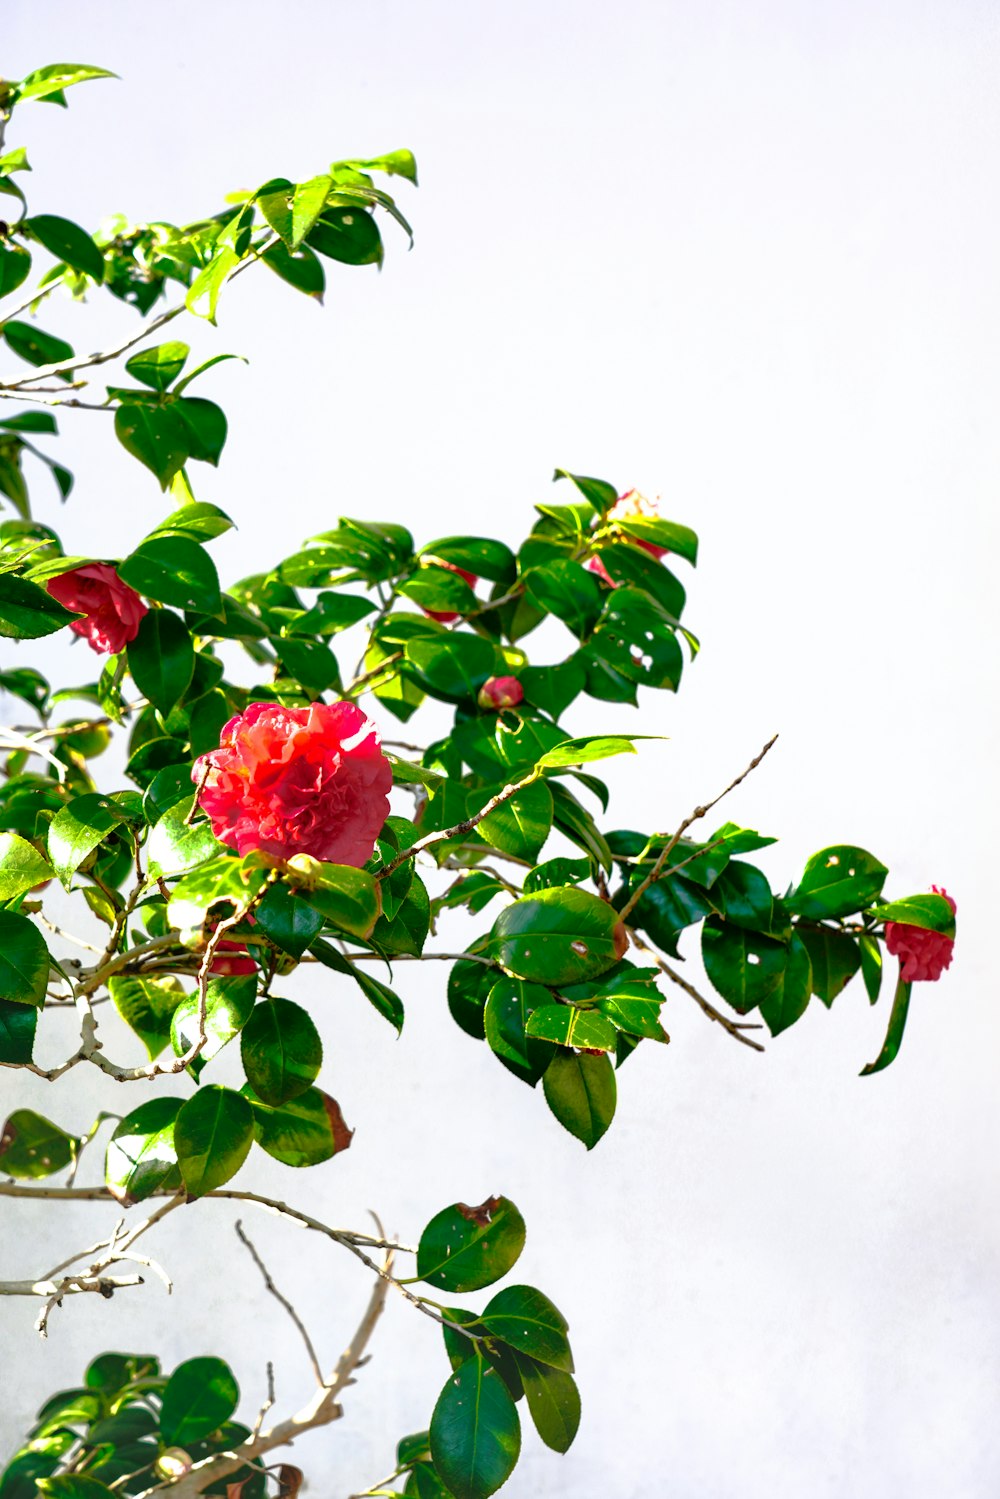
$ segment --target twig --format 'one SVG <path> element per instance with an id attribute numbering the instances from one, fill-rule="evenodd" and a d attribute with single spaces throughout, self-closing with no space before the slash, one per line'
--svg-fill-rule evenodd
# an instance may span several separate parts
<path id="1" fill-rule="evenodd" d="M 649 954 L 661 972 L 693 999 L 710 1019 L 720 1024 L 727 1033 L 746 1046 L 758 1052 L 764 1052 L 766 1048 L 743 1033 L 748 1030 L 763 1028 L 758 1022 L 734 1021 L 719 1010 L 682 976 L 678 973 L 653 949 L 647 945 L 633 929 L 629 927 L 628 932 L 631 941 L 636 948 Z"/>
<path id="2" fill-rule="evenodd" d="M 720 794 L 706 804 L 698 807 L 682 821 L 661 852 L 649 875 L 636 887 L 620 912 L 621 921 L 626 922 L 630 914 L 646 891 L 660 878 L 669 857 L 687 829 L 696 821 L 703 817 L 727 795 L 744 781 L 749 774 L 758 766 L 776 742 L 779 735 L 775 734 L 750 763 Z"/>
<path id="3" fill-rule="evenodd" d="M 319 1388 L 325 1388 L 325 1381 L 318 1357 L 307 1328 L 292 1304 L 277 1287 L 267 1267 L 256 1248 L 243 1229 L 242 1220 L 236 1220 L 235 1231 L 239 1239 L 248 1250 L 264 1280 L 266 1290 L 273 1295 L 289 1316 L 302 1337 Z M 269 1386 L 273 1404 L 273 1381 L 270 1377 L 273 1373 L 269 1364 Z"/>
<path id="4" fill-rule="evenodd" d="M 23 390 L 44 380 L 86 368 L 93 368 L 112 361 L 167 324 L 186 309 L 183 302 L 154 318 L 128 339 L 109 350 L 40 366 L 31 373 L 20 378 L 0 383 L 0 393 Z"/>
<path id="5" fill-rule="evenodd" d="M 376 875 L 379 880 L 386 878 L 404 863 L 429 847 L 456 837 L 461 837 L 470 832 L 491 813 L 539 778 L 541 772 L 536 768 L 520 780 L 507 784 L 476 813 L 448 829 L 429 834 L 401 852 Z"/>
<path id="6" fill-rule="evenodd" d="M 251 1440 L 257 1439 L 263 1426 L 264 1418 L 275 1403 L 274 1369 L 271 1361 L 266 1362 L 267 1395 L 258 1413 L 251 1435 Z"/>

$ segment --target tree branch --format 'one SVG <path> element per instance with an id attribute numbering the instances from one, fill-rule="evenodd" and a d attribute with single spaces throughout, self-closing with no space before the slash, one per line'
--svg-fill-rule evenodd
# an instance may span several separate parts
<path id="1" fill-rule="evenodd" d="M 645 943 L 634 929 L 628 928 L 629 937 L 634 946 L 651 957 L 661 972 L 693 999 L 710 1019 L 720 1024 L 727 1033 L 746 1046 L 758 1052 L 764 1052 L 766 1048 L 743 1033 L 747 1030 L 763 1028 L 758 1022 L 734 1021 L 719 1010 L 692 985 L 678 973 L 652 948 Z"/>
<path id="2" fill-rule="evenodd" d="M 456 837 L 461 837 L 470 832 L 491 813 L 519 792 L 538 779 L 542 772 L 534 768 L 529 775 L 516 782 L 510 783 L 487 802 L 477 813 L 448 829 L 429 834 L 398 854 L 376 877 L 380 880 L 386 878 L 404 863 L 429 847 Z"/>
<path id="3" fill-rule="evenodd" d="M 317 1383 L 321 1388 L 325 1388 L 325 1381 L 316 1351 L 307 1328 L 291 1302 L 283 1295 L 276 1285 L 267 1267 L 255 1246 L 243 1230 L 242 1221 L 237 1219 L 234 1230 L 240 1240 L 248 1250 L 263 1278 L 266 1290 L 273 1295 L 289 1316 L 303 1340 Z"/>

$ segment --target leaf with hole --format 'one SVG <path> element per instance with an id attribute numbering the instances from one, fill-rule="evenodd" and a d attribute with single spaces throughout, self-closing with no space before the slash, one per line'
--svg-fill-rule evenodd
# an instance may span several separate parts
<path id="1" fill-rule="evenodd" d="M 474 1208 L 458 1202 L 435 1215 L 421 1235 L 417 1255 L 417 1276 L 431 1286 L 451 1292 L 468 1292 L 492 1284 L 508 1272 L 519 1257 L 525 1243 L 525 1225 L 520 1213 L 510 1199 L 494 1196 Z"/>

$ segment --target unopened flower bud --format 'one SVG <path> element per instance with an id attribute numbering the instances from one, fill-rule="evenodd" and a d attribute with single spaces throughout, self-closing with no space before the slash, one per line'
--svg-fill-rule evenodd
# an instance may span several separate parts
<path id="1" fill-rule="evenodd" d="M 518 679 L 511 676 L 489 677 L 479 691 L 477 700 L 480 707 L 486 709 L 499 710 L 516 706 L 523 700 L 524 692 Z"/>

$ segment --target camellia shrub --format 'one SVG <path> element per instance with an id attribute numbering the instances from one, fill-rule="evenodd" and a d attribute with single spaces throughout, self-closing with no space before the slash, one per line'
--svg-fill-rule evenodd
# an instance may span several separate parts
<path id="1" fill-rule="evenodd" d="M 136 1294 L 156 1224 L 216 1197 L 269 1208 L 351 1253 L 374 1284 L 365 1316 L 333 1371 L 320 1366 L 308 1332 L 240 1225 L 239 1235 L 302 1334 L 318 1383 L 308 1408 L 272 1421 L 273 1390 L 252 1426 L 239 1423 L 234 1373 L 201 1344 L 173 1371 L 146 1354 L 98 1353 L 77 1386 L 49 1398 L 0 1479 L 0 1498 L 221 1494 L 237 1499 L 296 1494 L 303 1472 L 274 1456 L 292 1436 L 336 1419 L 389 1293 L 435 1322 L 426 1430 L 403 1436 L 371 1493 L 485 1499 L 511 1475 L 527 1423 L 557 1453 L 572 1443 L 581 1413 L 559 1287 L 500 1282 L 519 1265 L 526 1227 L 511 1197 L 445 1204 L 406 1249 L 383 1233 L 347 1232 L 252 1190 L 259 1152 L 303 1173 L 363 1145 L 324 1086 L 321 1038 L 309 1009 L 294 997 L 299 968 L 310 963 L 385 1019 L 387 1044 L 404 1023 L 406 961 L 446 957 L 440 992 L 456 1023 L 455 1048 L 483 1044 L 527 1089 L 524 1103 L 592 1149 L 611 1126 L 632 1051 L 667 1041 L 660 1010 L 674 988 L 741 1045 L 785 1032 L 814 999 L 828 1007 L 858 973 L 873 1005 L 882 997 L 885 954 L 899 958 L 884 1047 L 865 1075 L 896 1058 L 913 983 L 937 980 L 952 959 L 955 903 L 942 891 L 890 898 L 885 864 L 865 849 L 833 843 L 776 893 L 752 856 L 775 839 L 721 818 L 714 807 L 772 748 L 766 744 L 726 789 L 666 827 L 617 828 L 599 763 L 634 751 L 642 736 L 601 733 L 600 704 L 637 704 L 640 690 L 677 691 L 699 645 L 683 620 L 686 571 L 697 562 L 697 535 L 637 491 L 562 471 L 519 544 L 479 534 L 424 538 L 397 522 L 344 516 L 284 558 L 262 543 L 259 572 L 222 588 L 210 548 L 233 523 L 221 508 L 195 499 L 198 464 L 219 464 L 228 428 L 207 373 L 229 354 L 194 364 L 177 328 L 216 316 L 236 275 L 280 276 L 292 295 L 320 296 L 327 275 L 381 262 L 386 219 L 409 231 L 384 179 L 417 180 L 410 152 L 334 164 L 305 183 L 274 179 L 189 226 L 107 219 L 96 232 L 27 205 L 24 147 L 0 155 L 2 341 L 16 368 L 0 382 L 0 629 L 7 724 L 0 730 L 0 1062 L 52 1083 L 50 1108 L 10 1112 L 0 1138 L 0 1196 L 109 1200 L 119 1226 L 46 1276 L 0 1286 L 39 1303 L 43 1335 L 53 1308 L 81 1294 Z M 70 551 L 33 503 L 39 479 L 70 499 L 73 477 L 53 455 L 60 406 L 113 412 L 114 437 L 141 465 L 135 479 L 165 498 L 161 518 L 120 557 L 90 557 L 77 527 Z M 119 344 L 86 356 L 44 328 L 51 301 L 109 295 L 135 308 L 136 328 Z M 103 72 L 66 63 L 0 87 L 3 126 L 33 100 L 65 105 L 65 91 Z M 80 1067 L 117 1079 L 121 1111 L 89 1128 L 60 1101 L 59 1078 Z M 32 663 L 31 640 L 82 637 L 89 681 L 54 685 Z M 434 948 L 436 922 L 459 907 L 472 934 L 456 956 Z M 432 743 L 411 742 L 424 702 L 446 706 L 447 726 Z M 593 734 L 571 736 L 559 720 L 583 696 L 595 702 Z M 712 998 L 681 975 L 681 947 L 699 947 Z M 225 1047 L 241 1056 L 243 1086 L 215 1082 L 212 1065 Z M 558 622 L 556 660 L 531 656 L 531 636 L 548 619 Z M 113 1011 L 129 1029 L 120 1055 L 103 1021 Z M 148 1086 L 183 1073 L 181 1097 Z"/>

